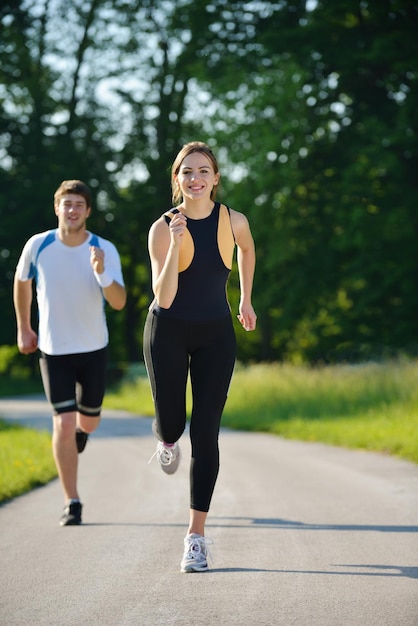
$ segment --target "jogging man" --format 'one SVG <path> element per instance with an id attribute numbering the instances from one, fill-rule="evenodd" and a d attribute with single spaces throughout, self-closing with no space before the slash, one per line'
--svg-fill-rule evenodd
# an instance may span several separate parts
<path id="1" fill-rule="evenodd" d="M 45 394 L 52 407 L 53 417 L 52 449 L 65 500 L 60 526 L 77 525 L 82 523 L 82 506 L 77 487 L 78 453 L 83 451 L 88 437 L 99 425 L 106 378 L 108 333 L 104 307 L 106 300 L 113 309 L 120 310 L 125 306 L 126 296 L 119 255 L 115 246 L 110 242 L 87 231 L 86 222 L 91 212 L 91 196 L 89 188 L 80 180 L 65 180 L 54 193 L 54 208 L 58 221 L 57 229 L 35 234 L 26 242 L 17 266 L 14 283 L 14 303 L 17 321 L 17 342 L 19 351 L 25 355 L 40 350 L 40 368 Z M 31 327 L 32 280 L 36 281 L 36 295 L 40 322 L 37 331 Z"/>

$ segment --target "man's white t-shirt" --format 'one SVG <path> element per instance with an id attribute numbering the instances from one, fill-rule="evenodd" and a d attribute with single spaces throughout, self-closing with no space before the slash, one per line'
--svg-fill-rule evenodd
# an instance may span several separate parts
<path id="1" fill-rule="evenodd" d="M 105 272 L 119 284 L 124 285 L 120 259 L 116 247 L 109 241 L 88 232 L 88 239 L 82 244 L 74 247 L 63 244 L 58 237 L 58 230 L 53 230 L 34 235 L 25 244 L 17 266 L 17 278 L 22 281 L 35 279 L 39 315 L 38 344 L 40 351 L 50 355 L 58 355 L 91 352 L 104 348 L 108 342 L 108 332 L 105 314 L 105 301 L 90 262 L 90 246 L 94 245 L 104 250 Z"/>

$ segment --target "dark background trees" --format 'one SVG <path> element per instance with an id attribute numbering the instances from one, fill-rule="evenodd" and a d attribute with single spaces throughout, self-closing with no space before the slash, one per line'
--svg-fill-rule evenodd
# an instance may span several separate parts
<path id="1" fill-rule="evenodd" d="M 401 351 L 415 354 L 418 334 L 417 207 L 418 4 L 405 0 L 313 2 L 226 2 L 167 2 L 111 0 L 47 0 L 40 2 L 18 0 L 1 5 L 0 14 L 0 300 L 2 315 L 0 345 L 15 343 L 15 325 L 10 293 L 14 268 L 24 242 L 32 233 L 55 226 L 51 196 L 63 178 L 81 177 L 93 188 L 95 208 L 88 227 L 118 244 L 130 297 L 125 312 L 110 316 L 113 361 L 140 361 L 143 322 L 151 296 L 146 236 L 150 225 L 170 204 L 169 167 L 181 144 L 192 139 L 208 140 L 220 158 L 224 202 L 248 215 L 256 242 L 258 259 L 254 296 L 260 326 L 255 334 L 237 333 L 241 360 L 356 360 Z M 237 307 L 237 272 L 231 276 L 231 305 Z"/>

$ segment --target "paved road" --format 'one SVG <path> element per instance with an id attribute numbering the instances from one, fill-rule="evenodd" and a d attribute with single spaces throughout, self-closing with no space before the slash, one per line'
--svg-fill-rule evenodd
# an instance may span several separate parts
<path id="1" fill-rule="evenodd" d="M 0 508 L 0 626 L 100 626 L 204 626 L 231 625 L 262 626 L 418 626 L 418 467 L 383 455 L 337 449 L 321 445 L 287 441 L 270 435 L 221 432 L 221 470 L 206 533 L 214 540 L 212 570 L 203 574 L 180 574 L 179 565 L 187 520 L 189 444 L 187 434 L 182 438 L 183 462 L 176 476 L 163 475 L 156 462 L 147 463 L 154 450 L 149 419 L 106 410 L 102 424 L 80 457 L 80 486 L 85 509 L 82 527 L 60 528 L 61 492 L 57 480 Z M 0 401 L 0 414 L 40 428 L 50 428 L 49 411 L 44 401 L 28 400 L 19 403 Z"/>

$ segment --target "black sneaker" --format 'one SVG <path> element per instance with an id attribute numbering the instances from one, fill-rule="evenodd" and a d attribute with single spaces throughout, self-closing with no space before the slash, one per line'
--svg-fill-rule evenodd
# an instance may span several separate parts
<path id="1" fill-rule="evenodd" d="M 83 431 L 81 430 L 76 430 L 76 442 L 78 453 L 81 453 L 84 449 L 87 443 L 87 442 L 89 435 Z"/>
<path id="2" fill-rule="evenodd" d="M 82 522 L 81 513 L 82 515 L 82 505 L 79 501 L 77 502 L 72 502 L 68 505 L 64 507 L 64 511 L 60 519 L 60 526 L 76 525 L 80 525 Z"/>

